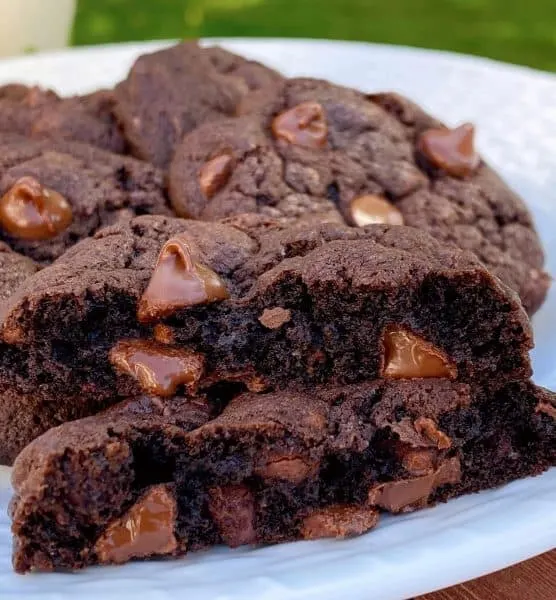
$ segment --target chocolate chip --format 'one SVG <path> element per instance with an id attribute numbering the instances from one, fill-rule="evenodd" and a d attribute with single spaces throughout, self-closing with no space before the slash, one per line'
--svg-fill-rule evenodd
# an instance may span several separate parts
<path id="1" fill-rule="evenodd" d="M 418 450 L 410 449 L 403 453 L 402 460 L 402 465 L 411 475 L 420 476 L 431 473 L 434 469 L 436 455 L 434 451 L 428 450 Z"/>
<path id="2" fill-rule="evenodd" d="M 259 318 L 259 320 L 263 326 L 269 329 L 277 329 L 287 322 L 291 319 L 291 312 L 289 309 L 285 309 L 281 307 L 277 307 L 270 309 L 264 309 L 263 313 Z"/>
<path id="3" fill-rule="evenodd" d="M 338 505 L 334 505 L 325 508 L 317 509 L 303 520 L 300 533 L 302 538 L 308 540 L 330 537 L 343 538 L 359 535 L 373 528 L 378 523 L 379 515 L 379 511 L 372 507 L 366 506 Z"/>
<path id="4" fill-rule="evenodd" d="M 124 340 L 117 343 L 111 350 L 109 356 L 110 361 L 118 371 L 130 375 L 136 379 L 145 393 L 161 396 L 170 396 L 174 395 L 178 386 L 185 385 L 193 389 L 202 376 L 204 367 L 204 360 L 203 356 L 185 349 L 174 348 L 154 341 L 137 339 L 139 340 Z"/>
<path id="5" fill-rule="evenodd" d="M 424 435 L 433 442 L 434 442 L 439 450 L 445 450 L 450 448 L 452 444 L 451 439 L 444 433 L 437 428 L 436 424 L 432 419 L 424 417 L 419 417 L 414 424 L 416 431 Z"/>
<path id="6" fill-rule="evenodd" d="M 72 223 L 72 211 L 70 205 L 62 195 L 55 191 L 42 186 L 35 178 L 26 176 L 19 179 L 6 193 L 0 200 L 0 227 L 7 233 L 16 238 L 35 241 L 51 239 L 65 230 Z"/>
<path id="7" fill-rule="evenodd" d="M 318 463 L 308 457 L 271 453 L 266 456 L 263 456 L 254 470 L 255 474 L 263 478 L 287 480 L 294 484 L 298 484 L 317 472 L 319 467 Z"/>
<path id="8" fill-rule="evenodd" d="M 300 104 L 276 116 L 272 124 L 272 132 L 277 139 L 282 139 L 292 144 L 312 148 L 321 148 L 326 144 L 327 136 L 327 126 L 325 114 L 322 106 L 316 102 L 307 101 Z"/>
<path id="9" fill-rule="evenodd" d="M 138 310 L 138 319 L 142 322 L 150 322 L 167 316 L 177 311 L 191 306 L 223 300 L 229 297 L 225 284 L 215 272 L 193 259 L 191 247 L 187 240 L 184 236 L 176 236 L 165 243 L 160 253 L 150 281 L 139 303 Z"/>
<path id="10" fill-rule="evenodd" d="M 255 523 L 255 505 L 252 492 L 247 486 L 239 484 L 213 488 L 209 490 L 209 511 L 224 542 L 231 547 L 255 543 L 256 539 Z"/>
<path id="11" fill-rule="evenodd" d="M 233 157 L 229 154 L 221 154 L 206 162 L 201 168 L 199 175 L 199 182 L 200 188 L 205 197 L 209 199 L 221 189 L 226 183 L 232 174 L 234 163 Z"/>
<path id="12" fill-rule="evenodd" d="M 177 541 L 174 534 L 174 528 L 177 510 L 175 498 L 166 485 L 155 485 L 150 488 L 127 512 L 124 516 L 111 524 L 96 542 L 94 548 L 100 563 L 123 563 L 133 558 L 140 558 L 155 555 L 162 555 L 171 554 L 177 547 Z"/>
<path id="13" fill-rule="evenodd" d="M 350 206 L 351 216 L 354 224 L 361 227 L 366 225 L 375 224 L 404 225 L 403 217 L 400 211 L 383 197 L 377 195 L 369 194 L 357 197 L 353 199 Z"/>
<path id="14" fill-rule="evenodd" d="M 384 358 L 382 372 L 382 376 L 386 378 L 444 378 L 455 379 L 457 375 L 457 369 L 440 350 L 422 338 L 398 326 L 390 325 L 384 330 L 383 339 Z"/>
<path id="15" fill-rule="evenodd" d="M 424 476 L 403 480 L 393 481 L 376 485 L 369 490 L 368 501 L 370 505 L 380 507 L 391 512 L 407 512 L 424 507 L 428 504 L 431 494 L 442 485 L 459 483 L 461 479 L 461 470 L 459 458 L 455 456 L 442 463 L 437 470 Z"/>
<path id="16" fill-rule="evenodd" d="M 172 328 L 163 324 L 159 323 L 154 326 L 153 331 L 153 335 L 154 339 L 160 343 L 165 344 L 173 344 L 175 340 L 174 332 Z"/>
<path id="17" fill-rule="evenodd" d="M 444 128 L 430 129 L 422 133 L 418 142 L 418 150 L 435 166 L 456 177 L 465 177 L 474 172 L 480 164 L 480 158 L 474 149 L 474 128 L 472 124 L 466 123 L 454 129 Z"/>

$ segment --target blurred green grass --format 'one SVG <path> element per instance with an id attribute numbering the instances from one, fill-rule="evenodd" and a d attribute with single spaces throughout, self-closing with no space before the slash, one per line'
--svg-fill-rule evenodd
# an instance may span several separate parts
<path id="1" fill-rule="evenodd" d="M 210 36 L 260 36 L 305 37 L 358 40 L 436 48 L 481 55 L 510 62 L 556 71 L 556 0 L 229 0 L 79 0 L 73 39 L 75 44 L 92 44 L 122 41 Z"/>

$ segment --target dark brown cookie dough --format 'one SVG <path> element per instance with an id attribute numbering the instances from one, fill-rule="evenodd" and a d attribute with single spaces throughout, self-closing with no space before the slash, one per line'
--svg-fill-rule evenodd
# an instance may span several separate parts
<path id="1" fill-rule="evenodd" d="M 134 64 L 127 79 L 118 85 L 115 91 L 117 101 L 115 111 L 132 153 L 161 167 L 168 166 L 176 146 L 184 135 L 203 122 L 234 115 L 238 103 L 247 92 L 263 88 L 281 79 L 280 75 L 258 63 L 244 59 L 219 48 L 201 49 L 196 42 L 186 42 L 157 52 L 141 56 Z"/>
<path id="2" fill-rule="evenodd" d="M 0 240 L 4 240 L 15 250 L 43 264 L 51 262 L 76 242 L 103 227 L 133 216 L 147 213 L 170 214 L 165 195 L 163 174 L 151 165 L 132 158 L 108 152 L 92 146 L 75 142 L 46 140 L 36 141 L 15 138 L 10 134 L 7 140 L 0 139 Z"/>
<path id="3" fill-rule="evenodd" d="M 529 313 L 533 313 L 542 303 L 549 285 L 549 277 L 543 270 L 543 252 L 529 212 L 520 198 L 482 161 L 473 148 L 473 129 L 467 125 L 450 131 L 409 101 L 393 94 L 366 95 L 319 80 L 292 79 L 245 96 L 238 111 L 246 116 L 204 125 L 187 136 L 178 148 L 170 169 L 169 186 L 171 199 L 178 214 L 207 219 L 216 219 L 248 210 L 288 220 L 295 220 L 301 214 L 324 220 L 343 218 L 349 225 L 363 225 L 373 222 L 402 223 L 423 229 L 438 239 L 472 251 L 499 277 L 518 292 Z"/>
<path id="4" fill-rule="evenodd" d="M 552 401 L 553 395 L 527 382 L 505 386 L 496 394 L 473 393 L 467 385 L 441 379 L 398 381 L 377 381 L 334 388 L 315 388 L 309 393 L 291 390 L 267 394 L 240 394 L 221 411 L 208 399 L 139 397 L 125 402 L 104 413 L 51 430 L 28 446 L 15 462 L 12 478 L 15 494 L 11 507 L 15 539 L 13 560 L 16 571 L 76 569 L 95 564 L 120 563 L 139 558 L 176 555 L 222 543 L 233 546 L 325 537 L 350 537 L 374 528 L 382 512 L 400 513 L 414 511 L 465 493 L 493 487 L 520 477 L 537 474 L 555 463 L 556 420 L 535 410 L 540 403 Z"/>
<path id="5" fill-rule="evenodd" d="M 22 394 L 34 394 L 56 403 L 80 401 L 91 412 L 119 398 L 143 392 L 163 394 L 201 391 L 227 380 L 257 391 L 294 385 L 339 384 L 383 377 L 447 377 L 466 382 L 498 383 L 530 376 L 528 352 L 532 344 L 529 323 L 516 295 L 486 271 L 473 255 L 439 243 L 417 229 L 382 226 L 355 228 L 334 224 L 284 227 L 251 216 L 221 224 L 162 217 L 141 217 L 104 230 L 72 247 L 52 265 L 33 276 L 0 308 L 1 336 L 0 380 Z M 34 410 L 21 402 L 20 411 Z"/>
<path id="6" fill-rule="evenodd" d="M 114 96 L 111 91 L 103 90 L 86 95 L 62 98 L 52 91 L 15 84 L 0 87 L 0 133 L 16 133 L 33 138 L 48 138 L 58 140 L 67 140 L 88 143 L 121 154 L 125 149 L 125 142 L 113 115 Z"/>
<path id="7" fill-rule="evenodd" d="M 23 281 L 39 270 L 39 265 L 30 259 L 16 252 L 12 251 L 7 244 L 0 242 L 0 303 L 7 299 Z"/>

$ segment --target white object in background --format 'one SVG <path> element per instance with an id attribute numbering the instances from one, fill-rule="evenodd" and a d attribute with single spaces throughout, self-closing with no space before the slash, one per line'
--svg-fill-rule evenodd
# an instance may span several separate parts
<path id="1" fill-rule="evenodd" d="M 36 50 L 44 50 L 62 48 L 68 44 L 76 6 L 76 0 L 0 0 L 0 55 L 4 56 L 24 53 Z"/>

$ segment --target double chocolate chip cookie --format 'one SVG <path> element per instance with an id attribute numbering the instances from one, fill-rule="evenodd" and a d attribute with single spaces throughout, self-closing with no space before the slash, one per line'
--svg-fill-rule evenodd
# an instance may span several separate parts
<path id="1" fill-rule="evenodd" d="M 209 399 L 141 397 L 124 402 L 102 414 L 54 428 L 26 448 L 16 460 L 12 477 L 15 493 L 11 506 L 14 536 L 14 566 L 17 571 L 67 569 L 160 556 L 175 556 L 216 544 L 234 546 L 326 537 L 348 537 L 366 532 L 377 524 L 381 512 L 401 513 L 420 509 L 465 493 L 499 485 L 515 478 L 539 473 L 555 461 L 556 430 L 554 395 L 527 383 L 506 385 L 492 397 L 472 392 L 470 386 L 443 379 L 386 380 L 300 392 L 248 393 L 237 396 L 222 410 Z"/>
<path id="2" fill-rule="evenodd" d="M 77 241 L 90 235 L 102 227 L 137 214 L 171 214 L 165 195 L 163 174 L 151 165 L 132 158 L 108 152 L 89 145 L 73 142 L 46 140 L 34 141 L 9 135 L 5 141 L 0 134 L 0 239 L 7 243 L 16 251 L 42 264 L 49 264 Z"/>
<path id="3" fill-rule="evenodd" d="M 169 187 L 172 202 L 179 215 L 205 219 L 215 219 L 249 211 L 292 222 L 300 219 L 342 221 L 355 226 L 377 223 L 413 226 L 428 232 L 441 241 L 472 251 L 489 269 L 517 292 L 529 313 L 535 312 L 543 301 L 549 285 L 549 277 L 543 270 L 543 252 L 530 215 L 524 204 L 484 162 L 474 148 L 474 129 L 469 123 L 453 129 L 447 128 L 409 101 L 394 94 L 367 95 L 323 81 L 307 79 L 289 79 L 245 96 L 238 110 L 244 116 L 203 125 L 184 138 L 170 166 Z"/>
<path id="4" fill-rule="evenodd" d="M 335 224 L 283 226 L 253 216 L 238 218 L 226 224 L 147 216 L 105 229 L 74 246 L 50 266 L 28 279 L 0 308 L 1 367 L 0 380 L 18 395 L 5 396 L 0 404 L 0 423 L 25 422 L 30 414 L 46 429 L 58 424 L 70 414 L 85 416 L 127 397 L 143 393 L 170 396 L 176 393 L 199 393 L 224 384 L 256 391 L 322 384 L 338 385 L 386 377 L 438 377 L 483 385 L 529 378 L 531 371 L 528 352 L 532 345 L 530 325 L 516 295 L 488 272 L 473 255 L 442 244 L 417 229 L 382 226 L 356 228 Z M 16 447 L 6 448 L 3 455 L 11 457 L 30 440 L 21 435 Z M 40 405 L 58 407 L 56 411 L 40 409 Z M 13 440 L 6 431 L 0 439 Z"/>

